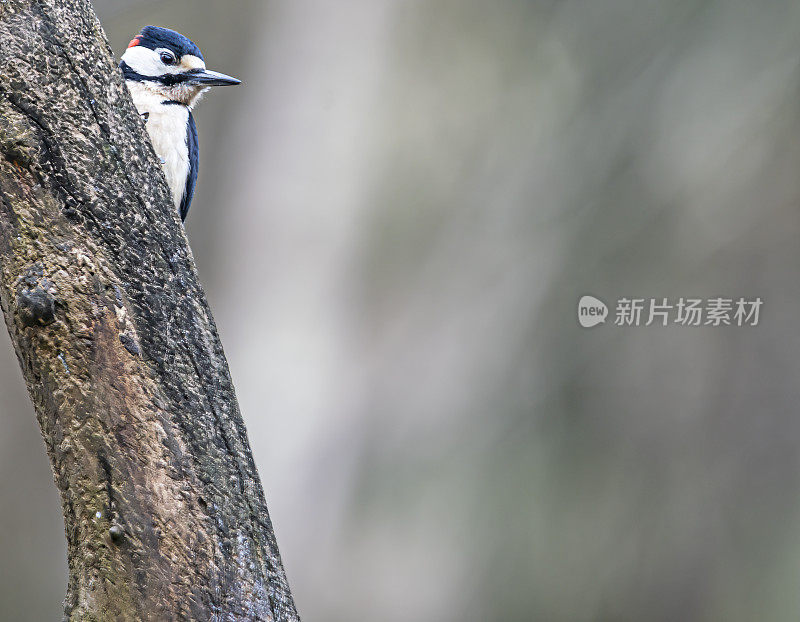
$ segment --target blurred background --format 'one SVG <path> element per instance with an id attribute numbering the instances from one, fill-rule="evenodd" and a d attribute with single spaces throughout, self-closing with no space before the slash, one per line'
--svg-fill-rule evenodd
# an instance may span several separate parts
<path id="1" fill-rule="evenodd" d="M 787 621 L 800 619 L 800 330 L 800 4 L 792 0 L 745 1 L 565 0 L 414 0 L 172 1 L 96 0 L 95 5 L 117 55 L 146 23 L 175 27 L 199 44 L 210 67 L 240 77 L 245 86 L 211 93 L 196 112 L 201 148 L 200 180 L 186 228 L 228 355 L 291 586 L 303 619 L 313 621 Z M 59 620 L 66 579 L 63 527 L 56 488 L 16 361 L 4 330 L 0 332 L 0 619 L 17 622 Z M 575 304 L 586 293 L 612 304 L 621 297 L 761 297 L 764 302 L 758 327 L 579 327 Z"/>

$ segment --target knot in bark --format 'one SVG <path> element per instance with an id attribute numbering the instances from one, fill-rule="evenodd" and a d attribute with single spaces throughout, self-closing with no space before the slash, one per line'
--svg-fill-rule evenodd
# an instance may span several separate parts
<path id="1" fill-rule="evenodd" d="M 114 543 L 119 544 L 124 538 L 125 534 L 124 530 L 120 525 L 115 524 L 110 527 L 109 532 L 110 538 Z"/>
<path id="2" fill-rule="evenodd" d="M 30 289 L 22 288 L 17 292 L 17 309 L 23 324 L 27 327 L 42 326 L 46 326 L 55 322 L 55 300 L 54 296 L 39 286 Z"/>

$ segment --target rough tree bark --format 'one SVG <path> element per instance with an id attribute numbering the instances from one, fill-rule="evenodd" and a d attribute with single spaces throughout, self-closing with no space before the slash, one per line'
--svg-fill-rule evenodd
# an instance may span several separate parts
<path id="1" fill-rule="evenodd" d="M 88 0 L 1 0 L 0 5 L 0 302 L 35 408 L 62 501 L 68 544 L 69 578 L 65 606 L 67 620 L 298 620 L 220 342 L 183 232 L 156 157 L 121 78 L 107 41 Z"/>

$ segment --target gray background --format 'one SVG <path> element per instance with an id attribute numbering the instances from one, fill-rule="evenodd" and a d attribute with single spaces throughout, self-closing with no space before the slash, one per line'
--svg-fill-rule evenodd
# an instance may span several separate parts
<path id="1" fill-rule="evenodd" d="M 434 0 L 244 1 L 240 2 L 103 0 L 95 4 L 116 52 L 146 23 L 175 27 L 200 45 L 210 67 L 243 78 L 245 86 L 212 92 L 196 111 L 202 153 L 199 186 L 186 228 L 222 335 L 298 608 L 306 621 L 705 621 L 796 620 L 800 615 L 799 389 L 800 81 L 800 4 L 792 2 L 609 0 L 518 1 Z M 0 619 L 17 622 L 59 620 L 66 573 L 60 506 L 33 412 L 5 332 L 0 330 Z M 620 297 L 762 297 L 764 305 L 758 327 L 578 327 L 575 303 L 586 292 L 612 303 Z"/>

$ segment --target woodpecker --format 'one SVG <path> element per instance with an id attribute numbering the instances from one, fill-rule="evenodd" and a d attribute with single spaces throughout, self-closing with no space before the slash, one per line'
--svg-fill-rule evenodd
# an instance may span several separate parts
<path id="1" fill-rule="evenodd" d="M 159 157 L 175 203 L 182 220 L 186 218 L 193 196 L 198 173 L 198 158 L 199 152 L 197 131 L 192 111 L 204 92 L 213 86 L 239 85 L 241 80 L 206 69 L 204 59 L 199 49 L 191 40 L 175 31 L 163 27 L 147 26 L 131 40 L 121 59 L 120 66 L 136 107 L 144 119 L 154 148 Z"/>

